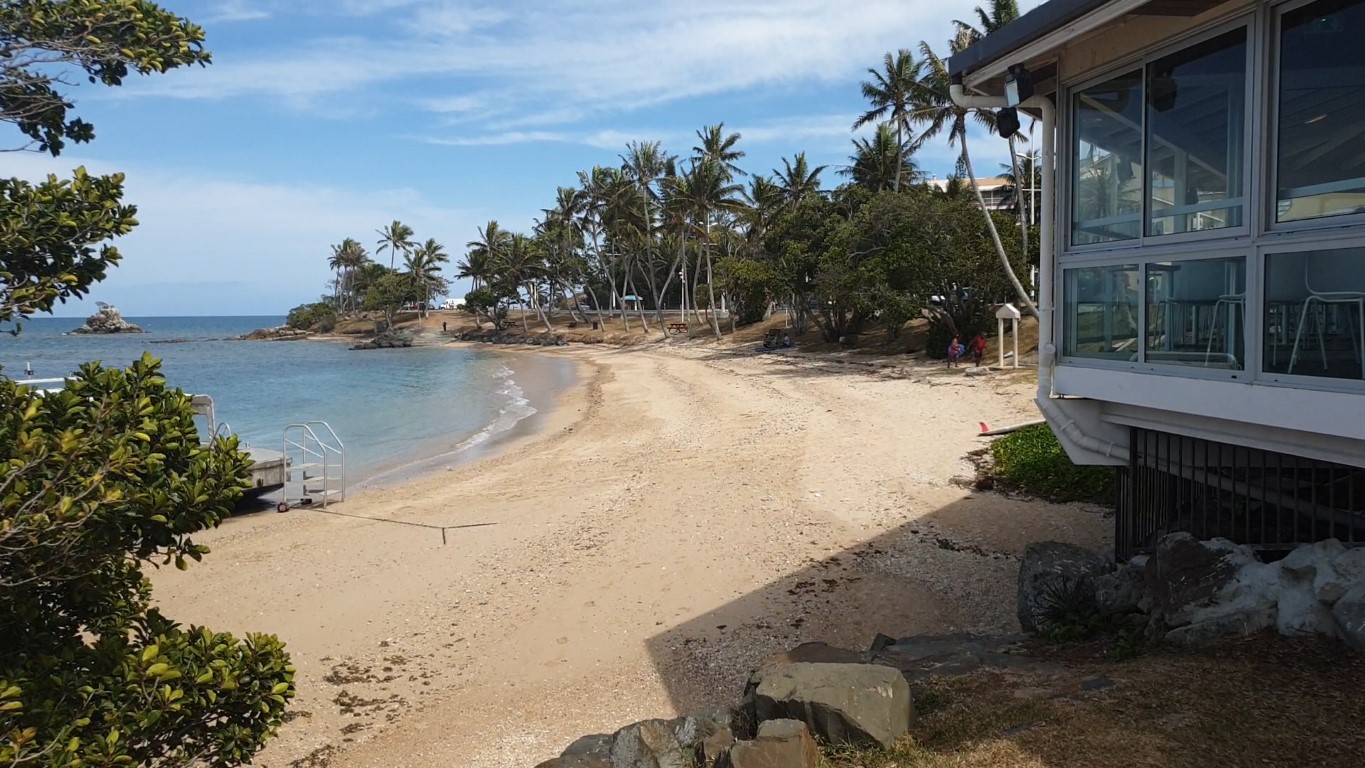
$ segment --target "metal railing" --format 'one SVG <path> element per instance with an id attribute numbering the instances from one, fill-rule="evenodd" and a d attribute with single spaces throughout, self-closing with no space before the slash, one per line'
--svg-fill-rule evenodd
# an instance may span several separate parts
<path id="1" fill-rule="evenodd" d="M 1304 457 L 1142 429 L 1133 428 L 1129 464 L 1117 471 L 1115 551 L 1120 560 L 1151 550 L 1163 535 L 1185 531 L 1200 539 L 1221 537 L 1265 551 L 1287 551 L 1303 544 L 1334 538 L 1349 546 L 1365 546 L 1365 469 Z"/>
<path id="2" fill-rule="evenodd" d="M 307 504 L 318 498 L 324 508 L 332 501 L 344 501 L 345 489 L 345 445 L 326 421 L 310 421 L 288 425 L 284 430 L 284 457 L 286 465 L 285 499 L 297 499 Z"/>

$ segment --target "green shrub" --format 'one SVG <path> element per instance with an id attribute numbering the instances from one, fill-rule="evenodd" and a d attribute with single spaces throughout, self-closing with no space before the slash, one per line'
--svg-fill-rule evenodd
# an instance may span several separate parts
<path id="1" fill-rule="evenodd" d="M 286 323 L 290 328 L 328 333 L 335 326 L 336 316 L 334 308 L 326 303 L 319 302 L 317 303 L 301 305 L 291 310 L 288 314 Z"/>
<path id="2" fill-rule="evenodd" d="M 1083 501 L 1108 504 L 1112 503 L 1114 491 L 1114 473 L 1111 467 L 1076 466 L 1069 458 L 1051 430 L 1045 423 L 1028 427 L 1000 438 L 992 444 L 991 451 L 996 475 L 1003 483 L 1020 491 L 1056 502 Z"/>

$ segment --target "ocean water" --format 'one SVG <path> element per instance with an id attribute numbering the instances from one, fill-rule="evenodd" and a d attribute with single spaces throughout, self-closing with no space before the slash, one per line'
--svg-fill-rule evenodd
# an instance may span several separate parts
<path id="1" fill-rule="evenodd" d="M 348 484 L 352 487 L 382 478 L 402 477 L 404 467 L 431 465 L 434 460 L 453 459 L 508 430 L 537 412 L 503 357 L 481 350 L 450 347 L 350 351 L 345 344 L 313 341 L 239 341 L 234 338 L 255 329 L 283 324 L 283 317 L 129 317 L 145 334 L 89 335 L 68 334 L 83 321 L 65 318 L 36 318 L 26 321 L 19 337 L 0 336 L 0 366 L 7 377 L 23 379 L 26 365 L 31 365 L 36 378 L 56 378 L 73 372 L 82 362 L 99 361 L 107 367 L 124 367 L 147 351 L 163 361 L 163 372 L 170 386 L 213 397 L 218 421 L 227 423 L 245 444 L 280 450 L 286 424 L 320 419 L 329 423 L 346 446 Z"/>

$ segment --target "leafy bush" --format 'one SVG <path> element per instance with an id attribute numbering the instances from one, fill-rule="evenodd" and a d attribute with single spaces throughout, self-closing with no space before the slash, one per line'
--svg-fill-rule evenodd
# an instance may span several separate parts
<path id="1" fill-rule="evenodd" d="M 0 376 L 0 764 L 52 767 L 197 764 L 232 767 L 248 761 L 280 724 L 288 699 L 294 695 L 294 670 L 282 645 L 273 635 L 249 635 L 244 639 L 198 627 L 183 628 L 152 607 L 151 587 L 143 569 L 170 564 L 183 569 L 209 551 L 190 537 L 228 516 L 248 482 L 250 462 L 231 436 L 200 445 L 188 396 L 165 386 L 157 361 L 146 356 L 125 371 L 87 363 L 60 392 L 41 394 Z"/>
<path id="2" fill-rule="evenodd" d="M 290 310 L 287 317 L 286 324 L 291 328 L 302 330 L 316 331 L 325 333 L 330 331 L 335 327 L 336 319 L 336 314 L 334 309 L 330 304 L 319 302 L 310 304 L 301 305 Z"/>
<path id="3" fill-rule="evenodd" d="M 991 451 L 996 475 L 1005 483 L 1020 491 L 1056 502 L 1082 501 L 1111 504 L 1114 492 L 1114 471 L 1108 467 L 1076 466 L 1069 458 L 1051 430 L 1045 423 L 1028 427 L 998 439 L 992 444 Z"/>

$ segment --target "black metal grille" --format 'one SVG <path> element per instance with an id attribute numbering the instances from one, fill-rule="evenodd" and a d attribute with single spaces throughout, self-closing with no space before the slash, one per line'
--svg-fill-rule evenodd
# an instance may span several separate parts
<path id="1" fill-rule="evenodd" d="M 1128 466 L 1117 471 L 1115 556 L 1124 559 L 1150 550 L 1161 537 L 1172 532 L 1188 532 L 1201 539 L 1221 537 L 1265 551 L 1287 551 L 1299 545 L 1334 538 L 1348 545 L 1365 545 L 1365 470 L 1335 463 L 1136 428 L 1131 430 L 1131 452 Z"/>

